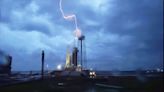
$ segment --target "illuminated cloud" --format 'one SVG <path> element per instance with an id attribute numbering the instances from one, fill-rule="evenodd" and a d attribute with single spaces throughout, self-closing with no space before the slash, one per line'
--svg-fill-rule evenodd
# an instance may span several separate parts
<path id="1" fill-rule="evenodd" d="M 109 9 L 112 7 L 113 7 L 114 3 L 113 5 L 114 0 L 80 0 L 80 2 L 79 0 L 80 4 L 90 8 L 93 10 L 95 11 L 93 12 L 97 12 L 98 10 L 98 12 L 103 14 L 110 11 Z"/>

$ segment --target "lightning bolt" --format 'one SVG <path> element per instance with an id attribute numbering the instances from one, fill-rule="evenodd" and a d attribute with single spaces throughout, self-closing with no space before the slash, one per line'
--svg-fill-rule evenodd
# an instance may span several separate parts
<path id="1" fill-rule="evenodd" d="M 65 14 L 62 7 L 62 0 L 60 0 L 59 4 L 60 10 L 64 19 L 69 20 L 74 20 L 75 28 L 75 32 L 74 30 L 75 37 L 79 38 L 81 35 L 81 30 L 78 28 L 76 15 L 74 14 L 69 15 L 65 15 Z"/>

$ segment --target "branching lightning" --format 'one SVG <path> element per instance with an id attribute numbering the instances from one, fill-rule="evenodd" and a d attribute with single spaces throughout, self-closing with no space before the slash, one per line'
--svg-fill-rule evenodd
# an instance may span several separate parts
<path id="1" fill-rule="evenodd" d="M 64 19 L 69 20 L 74 20 L 75 27 L 75 31 L 74 32 L 75 36 L 79 38 L 81 36 L 81 32 L 79 28 L 78 28 L 76 15 L 74 14 L 69 15 L 65 15 L 63 10 L 62 7 L 62 0 L 60 0 L 59 6 L 60 8 L 60 10 Z"/>

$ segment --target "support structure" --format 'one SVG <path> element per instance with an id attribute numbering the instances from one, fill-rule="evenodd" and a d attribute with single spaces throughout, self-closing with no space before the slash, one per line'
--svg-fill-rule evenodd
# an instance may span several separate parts
<path id="1" fill-rule="evenodd" d="M 78 57 L 77 58 L 78 54 L 78 48 L 76 47 L 74 47 L 72 55 L 72 63 L 75 68 L 77 67 L 77 65 L 78 61 L 77 63 Z"/>
<path id="2" fill-rule="evenodd" d="M 81 69 L 83 66 L 83 40 L 85 40 L 85 36 L 83 35 L 82 35 L 77 39 L 79 40 L 81 44 L 80 45 L 80 53 L 81 51 L 80 58 L 81 60 L 80 61 Z"/>

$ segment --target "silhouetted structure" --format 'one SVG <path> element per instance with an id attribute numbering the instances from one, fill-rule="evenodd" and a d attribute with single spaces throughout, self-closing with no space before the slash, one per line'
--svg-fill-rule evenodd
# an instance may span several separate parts
<path id="1" fill-rule="evenodd" d="M 8 55 L 4 55 L 2 56 L 4 59 L 4 63 L 0 64 L 0 74 L 9 74 L 10 76 L 11 72 L 11 66 L 12 60 L 12 56 Z"/>
<path id="2" fill-rule="evenodd" d="M 81 52 L 80 50 L 81 54 L 80 53 L 81 57 L 80 55 L 81 58 L 80 62 L 81 66 L 82 69 L 83 65 L 83 40 L 85 40 L 85 36 L 83 35 L 81 35 L 78 39 L 80 42 L 81 43 L 80 46 Z"/>
<path id="3" fill-rule="evenodd" d="M 77 68 L 77 61 L 78 49 L 79 48 L 75 47 L 74 48 L 72 55 L 72 62 L 75 68 L 76 66 Z"/>
<path id="4" fill-rule="evenodd" d="M 42 62 L 42 65 L 41 68 L 42 66 L 41 70 L 42 80 L 44 77 L 44 49 L 42 52 L 42 60 L 41 58 Z"/>

